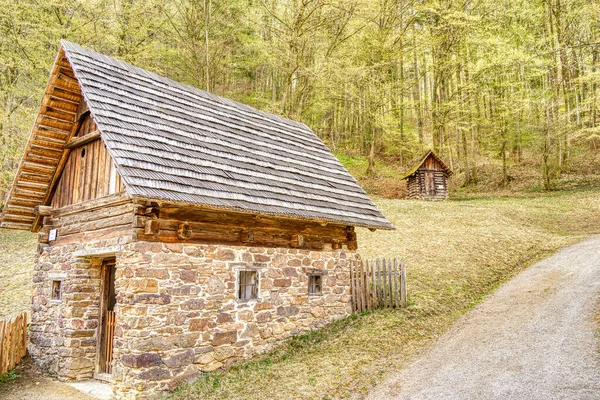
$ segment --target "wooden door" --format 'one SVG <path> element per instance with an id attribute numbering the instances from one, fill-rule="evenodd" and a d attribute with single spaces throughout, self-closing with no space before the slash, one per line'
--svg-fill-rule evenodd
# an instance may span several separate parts
<path id="1" fill-rule="evenodd" d="M 103 261 L 101 275 L 102 279 L 101 284 L 100 315 L 97 354 L 97 372 L 101 374 L 111 374 L 111 365 L 113 354 L 113 346 L 115 322 L 115 315 L 114 308 L 116 300 L 115 295 L 114 281 L 115 277 L 115 259 Z"/>
<path id="2" fill-rule="evenodd" d="M 434 180 L 435 174 L 433 171 L 426 171 L 424 176 L 425 180 L 425 194 L 429 196 L 432 196 L 436 194 L 435 179 Z"/>

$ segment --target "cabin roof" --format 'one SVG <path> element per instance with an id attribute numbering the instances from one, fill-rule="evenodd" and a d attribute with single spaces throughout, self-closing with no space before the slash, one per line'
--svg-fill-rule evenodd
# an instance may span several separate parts
<path id="1" fill-rule="evenodd" d="M 255 213 L 323 221 L 375 228 L 393 229 L 392 225 L 381 213 L 356 181 L 315 134 L 304 124 L 261 111 L 253 108 L 174 81 L 62 39 L 61 47 L 52 71 L 41 108 L 0 220 L 4 227 L 27 228 L 34 224 L 33 206 L 49 204 L 58 165 L 75 116 L 59 110 L 60 124 L 44 124 L 44 120 L 52 120 L 61 100 L 76 104 L 83 97 L 130 196 L 172 202 Z M 38 160 L 34 149 L 49 138 L 53 140 L 44 160 Z M 21 196 L 28 188 L 28 178 L 32 170 L 39 176 L 33 195 Z M 60 89 L 67 94 L 60 98 Z"/>
<path id="2" fill-rule="evenodd" d="M 410 171 L 405 174 L 401 179 L 402 180 L 406 179 L 414 175 L 418 171 L 428 158 L 432 157 L 439 163 L 443 170 L 447 175 L 447 176 L 451 176 L 453 172 L 450 169 L 435 153 L 433 150 L 428 150 L 425 154 Z"/>

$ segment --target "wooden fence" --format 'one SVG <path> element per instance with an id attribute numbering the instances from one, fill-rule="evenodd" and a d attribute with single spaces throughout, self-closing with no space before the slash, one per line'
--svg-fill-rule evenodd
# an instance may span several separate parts
<path id="1" fill-rule="evenodd" d="M 351 288 L 353 312 L 359 313 L 367 310 L 371 310 L 381 308 L 394 308 L 406 306 L 406 268 L 403 259 L 399 264 L 397 259 L 377 259 L 375 260 L 361 262 L 351 265 Z"/>
<path id="2" fill-rule="evenodd" d="M 8 320 L 0 321 L 0 375 L 1 375 L 14 368 L 16 365 L 26 353 L 27 339 L 27 314 L 25 312 L 15 317 Z"/>

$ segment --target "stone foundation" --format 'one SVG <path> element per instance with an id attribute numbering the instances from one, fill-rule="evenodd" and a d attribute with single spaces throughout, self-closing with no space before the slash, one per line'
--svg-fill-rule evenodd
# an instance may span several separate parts
<path id="1" fill-rule="evenodd" d="M 346 250 L 312 251 L 308 250 L 134 242 L 120 241 L 114 243 L 106 241 L 85 245 L 85 248 L 118 246 L 115 283 L 117 298 L 113 369 L 114 389 L 118 398 L 141 398 L 154 396 L 159 391 L 171 390 L 181 381 L 195 378 L 201 372 L 212 371 L 268 350 L 289 336 L 320 327 L 351 312 L 349 264 L 358 258 L 358 254 Z M 95 366 L 100 287 L 100 258 L 75 258 L 72 253 L 82 249 L 84 245 L 64 245 L 43 248 L 36 266 L 30 351 L 37 364 L 53 374 L 65 379 L 85 379 L 92 376 Z M 258 299 L 242 301 L 236 299 L 236 281 L 239 270 L 253 270 L 258 272 Z M 49 300 L 52 276 L 63 276 L 63 298 L 59 301 Z M 322 294 L 308 295 L 309 274 L 321 274 Z"/>

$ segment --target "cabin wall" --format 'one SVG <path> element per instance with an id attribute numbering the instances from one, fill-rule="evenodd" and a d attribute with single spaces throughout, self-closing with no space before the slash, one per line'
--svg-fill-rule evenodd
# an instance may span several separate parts
<path id="1" fill-rule="evenodd" d="M 93 252 L 119 251 L 120 247 L 132 239 L 133 205 L 127 195 L 114 195 L 53 210 L 52 215 L 44 218 L 39 238 L 40 243 L 37 260 L 34 266 L 32 304 L 32 320 L 30 326 L 30 341 L 28 349 L 35 363 L 51 374 L 64 379 L 86 379 L 92 377 L 95 368 L 96 344 L 100 296 L 100 256 L 90 257 L 85 255 Z M 52 300 L 52 283 L 56 280 L 62 281 L 62 295 L 60 300 Z M 56 229 L 56 240 L 49 240 L 49 231 Z"/>
<path id="2" fill-rule="evenodd" d="M 110 248 L 115 248 L 127 242 L 127 238 L 122 236 L 109 239 L 96 240 L 84 243 L 55 245 L 40 244 L 39 254 L 34 267 L 33 282 L 32 307 L 28 351 L 37 365 L 50 374 L 65 380 L 80 380 L 92 378 L 95 371 L 97 332 L 99 322 L 101 257 L 76 256 L 77 254 L 94 251 L 102 252 Z M 62 292 L 60 300 L 52 300 L 52 285 L 55 280 L 62 281 Z"/>
<path id="3" fill-rule="evenodd" d="M 127 194 L 121 193 L 79 203 L 52 210 L 51 215 L 44 218 L 39 240 L 42 243 L 49 243 L 53 246 L 67 244 L 78 244 L 103 239 L 123 237 L 131 237 L 134 206 Z M 55 230 L 55 240 L 49 241 L 49 234 L 51 230 Z"/>
<path id="4" fill-rule="evenodd" d="M 355 252 L 345 250 L 327 251 L 316 251 L 282 248 L 143 242 L 134 242 L 127 245 L 117 261 L 116 289 L 118 293 L 113 377 L 118 397 L 133 398 L 142 391 L 150 398 L 158 391 L 170 390 L 183 380 L 195 378 L 201 372 L 212 371 L 268 350 L 290 336 L 316 328 L 351 314 L 350 295 L 349 264 L 359 259 Z M 236 300 L 236 282 L 239 272 L 248 268 L 257 270 L 259 275 L 258 300 Z M 308 295 L 308 276 L 312 273 L 322 273 L 322 295 Z"/>
<path id="5" fill-rule="evenodd" d="M 123 183 L 103 142 L 99 138 L 88 143 L 70 150 L 69 155 L 56 188 L 52 202 L 53 208 L 60 208 L 124 191 Z M 80 138 L 94 133 L 97 129 L 96 125 L 92 120 L 88 112 L 82 116 L 82 120 L 75 137 Z"/>
<path id="6" fill-rule="evenodd" d="M 434 175 L 435 195 L 427 194 L 426 188 L 425 177 L 426 170 L 420 169 L 415 172 L 415 174 L 408 178 L 407 189 L 407 198 L 426 200 L 443 200 L 448 198 L 447 177 L 445 172 L 441 171 L 433 171 Z"/>
<path id="7" fill-rule="evenodd" d="M 95 373 L 100 303 L 100 276 L 102 259 L 114 256 L 116 260 L 116 322 L 112 376 L 118 398 L 134 398 L 141 386 L 151 396 L 160 391 L 171 389 L 184 379 L 194 377 L 203 371 L 212 371 L 268 350 L 291 335 L 320 327 L 351 312 L 349 265 L 358 259 L 354 229 L 340 225 L 263 217 L 247 214 L 134 202 L 126 194 L 117 194 L 52 210 L 51 215 L 44 218 L 40 239 L 40 252 L 35 267 L 30 353 L 37 364 L 62 379 L 88 379 Z M 243 301 L 237 300 L 240 269 L 258 271 L 258 299 Z M 307 294 L 310 274 L 321 276 L 322 294 Z M 50 300 L 53 279 L 62 279 L 63 295 L 60 301 Z M 56 237 L 49 241 L 49 234 L 54 228 Z"/>

